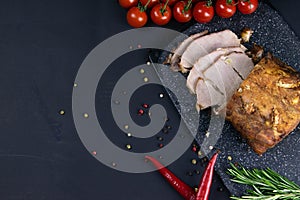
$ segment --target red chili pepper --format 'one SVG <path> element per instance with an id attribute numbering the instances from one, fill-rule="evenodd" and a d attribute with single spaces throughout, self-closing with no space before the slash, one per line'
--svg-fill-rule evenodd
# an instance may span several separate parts
<path id="1" fill-rule="evenodd" d="M 196 196 L 194 189 L 187 185 L 178 178 L 170 171 L 166 168 L 158 161 L 154 158 L 150 156 L 146 156 L 145 158 L 151 161 L 153 164 L 159 171 L 163 176 L 172 186 L 176 191 L 180 193 L 180 195 L 186 199 L 187 200 L 195 200 Z"/>
<path id="2" fill-rule="evenodd" d="M 198 191 L 196 196 L 196 200 L 208 200 L 209 198 L 210 190 L 212 183 L 213 176 L 214 170 L 214 166 L 216 162 L 218 154 L 218 153 L 219 152 L 215 153 L 209 162 L 203 174 L 200 182 Z"/>

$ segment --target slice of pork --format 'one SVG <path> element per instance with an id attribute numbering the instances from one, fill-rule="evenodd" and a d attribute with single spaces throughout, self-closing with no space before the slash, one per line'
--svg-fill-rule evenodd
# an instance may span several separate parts
<path id="1" fill-rule="evenodd" d="M 232 53 L 227 56 L 223 57 L 223 61 L 224 59 L 226 63 L 229 63 L 240 76 L 243 80 L 247 78 L 251 71 L 253 70 L 254 66 L 252 59 L 247 56 L 246 54 L 242 53 Z"/>
<path id="2" fill-rule="evenodd" d="M 203 71 L 204 71 L 214 63 L 222 56 L 227 55 L 233 52 L 237 52 L 241 53 L 245 52 L 246 48 L 242 46 L 243 47 L 236 47 L 220 48 L 198 59 L 191 70 L 187 79 L 187 86 L 192 94 L 195 94 L 196 92 L 196 88 L 197 82 L 199 78 L 203 78 Z"/>
<path id="3" fill-rule="evenodd" d="M 186 69 L 181 72 L 186 72 L 191 69 L 198 59 L 203 56 L 219 48 L 232 47 L 236 47 L 240 46 L 240 39 L 238 39 L 237 35 L 231 31 L 229 30 L 226 30 L 206 35 L 196 39 L 188 45 L 188 46 L 182 55 L 180 63 L 179 62 L 180 67 Z"/>
<path id="4" fill-rule="evenodd" d="M 207 34 L 208 32 L 207 30 L 199 33 L 197 33 L 192 35 L 187 38 L 182 42 L 179 45 L 175 50 L 170 60 L 171 69 L 174 71 L 179 71 L 181 70 L 179 65 L 180 59 L 182 55 L 186 49 L 194 40 L 203 36 Z"/>
<path id="5" fill-rule="evenodd" d="M 197 97 L 197 102 L 196 107 L 198 111 L 205 109 L 213 105 L 218 105 L 220 100 L 220 99 L 224 99 L 224 94 L 223 94 L 219 91 L 212 85 L 214 84 L 209 81 L 204 81 L 203 79 L 199 79 L 197 83 L 196 91 Z"/>
<path id="6" fill-rule="evenodd" d="M 243 80 L 243 76 L 246 78 L 254 66 L 253 63 L 248 61 L 249 57 L 242 53 L 238 53 L 234 52 L 226 56 L 222 56 L 212 65 L 208 69 L 203 72 L 205 82 L 211 84 L 214 91 L 210 88 L 210 92 L 213 96 L 209 97 L 214 100 L 210 102 L 202 102 L 202 99 L 197 100 L 199 105 L 207 105 L 212 104 L 209 106 L 218 106 L 222 108 L 226 105 L 228 101 L 239 87 Z M 196 90 L 197 94 L 197 99 L 201 94 L 201 90 L 197 88 Z M 215 93 L 215 91 L 219 92 L 219 95 Z"/>

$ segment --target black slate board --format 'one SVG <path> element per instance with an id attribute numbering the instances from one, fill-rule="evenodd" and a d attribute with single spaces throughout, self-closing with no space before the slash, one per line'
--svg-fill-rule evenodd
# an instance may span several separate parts
<path id="1" fill-rule="evenodd" d="M 269 167 L 300 185 L 300 126 L 278 145 L 274 148 L 270 150 L 262 156 L 259 156 L 252 151 L 246 143 L 240 136 L 230 123 L 225 122 L 221 137 L 215 147 L 222 150 L 216 165 L 216 170 L 221 177 L 224 183 L 233 195 L 242 195 L 248 187 L 232 183 L 226 171 L 229 166 L 229 162 L 238 163 L 248 168 L 264 168 Z M 237 13 L 231 19 L 222 19 L 216 16 L 213 21 L 207 24 L 195 24 L 183 33 L 190 35 L 205 30 L 212 32 L 229 29 L 239 34 L 241 29 L 245 27 L 250 27 L 254 32 L 251 41 L 263 46 L 267 52 L 271 53 L 296 69 L 300 72 L 300 43 L 297 37 L 281 16 L 266 3 L 261 2 L 258 9 L 254 14 L 248 15 L 244 15 Z M 201 112 L 199 123 L 199 129 L 196 140 L 201 145 L 205 136 L 207 125 L 209 121 L 209 111 Z M 164 51 L 159 57 L 158 62 L 163 62 L 169 54 Z M 177 43 L 180 39 L 176 38 L 170 46 L 176 47 Z M 232 161 L 228 161 L 228 156 L 232 157 Z M 178 85 L 178 87 L 185 87 L 185 85 Z"/>

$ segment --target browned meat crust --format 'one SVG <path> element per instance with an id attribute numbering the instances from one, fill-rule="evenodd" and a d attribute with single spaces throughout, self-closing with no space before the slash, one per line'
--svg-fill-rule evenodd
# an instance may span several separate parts
<path id="1" fill-rule="evenodd" d="M 248 142 L 255 152 L 261 155 L 269 149 L 273 147 L 278 143 L 292 131 L 296 128 L 300 121 L 300 74 L 276 58 L 268 55 L 257 64 L 246 80 L 244 80 L 240 87 L 233 96 L 227 106 L 227 117 L 226 117 Z"/>

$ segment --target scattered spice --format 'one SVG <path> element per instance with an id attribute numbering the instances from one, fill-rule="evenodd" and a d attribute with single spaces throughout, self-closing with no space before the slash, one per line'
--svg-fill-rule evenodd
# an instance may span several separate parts
<path id="1" fill-rule="evenodd" d="M 132 134 L 131 133 L 127 133 L 127 137 L 132 137 Z"/>
<path id="2" fill-rule="evenodd" d="M 138 111 L 138 115 L 140 115 L 140 116 L 144 115 L 144 110 L 143 109 L 139 109 Z"/>
<path id="3" fill-rule="evenodd" d="M 197 160 L 196 159 L 192 159 L 191 162 L 194 166 L 195 165 L 197 164 Z"/>
<path id="4" fill-rule="evenodd" d="M 218 186 L 217 191 L 222 192 L 224 191 L 224 188 L 223 187 L 219 187 Z"/>
<path id="5" fill-rule="evenodd" d="M 167 134 L 169 131 L 165 126 L 162 130 L 163 133 Z"/>
<path id="6" fill-rule="evenodd" d="M 132 146 L 129 144 L 127 144 L 126 147 L 129 151 L 130 150 L 132 149 Z"/>
<path id="7" fill-rule="evenodd" d="M 193 152 L 196 152 L 197 151 L 197 147 L 195 146 L 193 146 L 192 149 Z"/>
<path id="8" fill-rule="evenodd" d="M 199 187 L 194 187 L 194 191 L 197 193 L 199 189 L 197 188 Z"/>
<path id="9" fill-rule="evenodd" d="M 148 82 L 149 81 L 148 77 L 144 77 L 143 81 L 144 79 L 144 82 Z"/>
<path id="10" fill-rule="evenodd" d="M 189 172 L 187 172 L 188 177 L 189 176 L 193 176 L 193 174 L 190 170 Z"/>
<path id="11" fill-rule="evenodd" d="M 202 156 L 202 152 L 200 151 L 198 151 L 198 156 L 201 157 Z"/>
<path id="12" fill-rule="evenodd" d="M 142 107 L 146 109 L 150 108 L 149 107 L 149 105 L 147 104 L 143 104 Z"/>
<path id="13" fill-rule="evenodd" d="M 60 110 L 59 113 L 61 115 L 65 115 L 65 111 L 64 110 Z"/>
<path id="14" fill-rule="evenodd" d="M 140 73 L 143 74 L 145 73 L 145 70 L 144 69 L 140 69 Z"/>
<path id="15" fill-rule="evenodd" d="M 200 174 L 200 171 L 199 170 L 195 170 L 194 173 L 198 175 Z"/>
<path id="16" fill-rule="evenodd" d="M 228 156 L 228 160 L 231 161 L 232 161 L 232 157 L 230 156 Z"/>
<path id="17" fill-rule="evenodd" d="M 113 161 L 111 165 L 114 167 L 116 167 L 118 165 L 115 163 Z"/>

